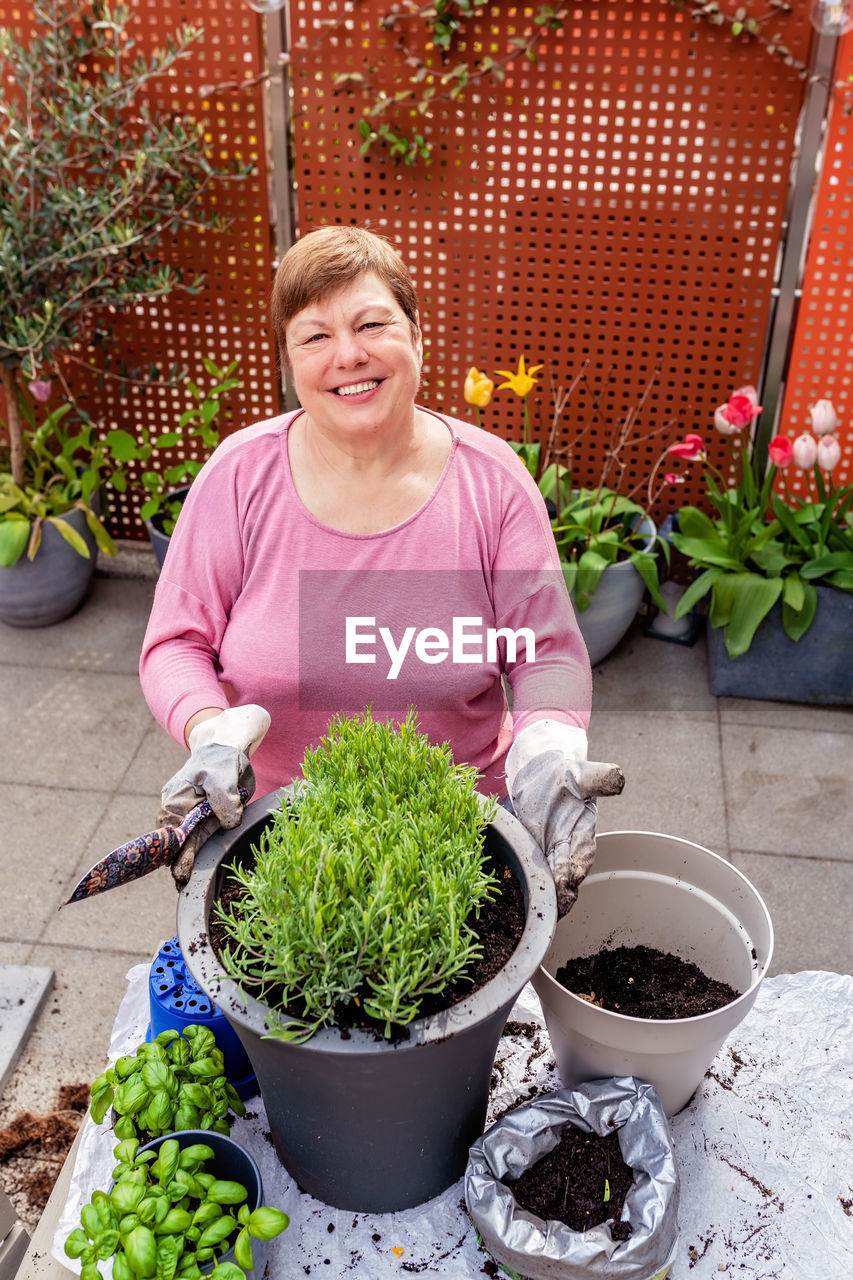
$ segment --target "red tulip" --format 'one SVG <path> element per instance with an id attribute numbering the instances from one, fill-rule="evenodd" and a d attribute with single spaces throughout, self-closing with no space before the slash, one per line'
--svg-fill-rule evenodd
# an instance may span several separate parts
<path id="1" fill-rule="evenodd" d="M 748 426 L 761 411 L 762 407 L 757 402 L 757 392 L 753 386 L 745 386 L 734 392 L 727 402 L 716 409 L 714 417 L 715 428 L 725 435 L 730 435 Z"/>
<path id="2" fill-rule="evenodd" d="M 689 433 L 683 441 L 671 445 L 666 452 L 688 461 L 694 461 L 704 455 L 704 443 L 702 437 L 694 433 Z"/>
<path id="3" fill-rule="evenodd" d="M 787 436 L 778 435 L 771 440 L 768 449 L 769 455 L 772 463 L 780 469 L 786 469 L 794 459 L 794 444 Z"/>

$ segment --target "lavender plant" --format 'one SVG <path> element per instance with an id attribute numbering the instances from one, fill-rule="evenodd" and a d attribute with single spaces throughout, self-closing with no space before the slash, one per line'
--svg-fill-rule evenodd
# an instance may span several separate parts
<path id="1" fill-rule="evenodd" d="M 483 859 L 483 829 L 494 815 L 495 801 L 483 801 L 476 789 L 477 770 L 454 763 L 448 745 L 433 745 L 418 729 L 414 711 L 399 726 L 375 721 L 369 710 L 354 718 L 335 716 L 319 746 L 306 752 L 303 763 L 304 786 L 277 812 L 257 843 L 254 866 L 233 865 L 232 872 L 243 893 L 238 903 L 217 910 L 230 941 L 223 951 L 223 965 L 229 976 L 272 1007 L 275 1036 L 297 1041 L 334 1022 L 337 1008 L 353 1004 L 384 1025 L 385 1036 L 417 1017 L 423 999 L 463 975 L 481 948 L 471 922 L 486 900 L 499 891 Z"/>

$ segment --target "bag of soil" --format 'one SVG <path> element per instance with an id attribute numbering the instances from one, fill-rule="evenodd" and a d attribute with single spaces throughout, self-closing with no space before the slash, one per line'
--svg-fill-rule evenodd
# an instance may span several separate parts
<path id="1" fill-rule="evenodd" d="M 661 1280 L 674 1258 L 677 1231 L 678 1181 L 666 1116 L 653 1086 L 629 1076 L 596 1081 L 549 1094 L 504 1115 L 471 1147 L 464 1181 L 466 1205 L 486 1251 L 506 1270 L 528 1280 Z M 634 1174 L 619 1219 L 631 1227 L 616 1227 L 613 1218 L 582 1230 L 574 1230 L 562 1221 L 540 1219 L 520 1206 L 510 1187 L 524 1172 L 558 1146 L 566 1125 L 603 1138 L 616 1131 L 622 1159 Z M 609 1198 L 609 1182 L 604 1182 L 602 1199 Z"/>

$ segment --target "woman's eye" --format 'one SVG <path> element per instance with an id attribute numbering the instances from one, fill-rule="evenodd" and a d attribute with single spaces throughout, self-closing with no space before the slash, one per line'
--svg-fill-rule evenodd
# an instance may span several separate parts
<path id="1" fill-rule="evenodd" d="M 383 321 L 369 321 L 362 324 L 362 329 L 374 329 L 384 327 L 387 322 Z"/>

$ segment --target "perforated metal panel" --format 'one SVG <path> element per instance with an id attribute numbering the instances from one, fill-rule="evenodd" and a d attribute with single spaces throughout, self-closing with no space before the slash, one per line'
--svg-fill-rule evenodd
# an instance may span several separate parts
<path id="1" fill-rule="evenodd" d="M 551 385 L 567 387 L 585 367 L 585 379 L 563 417 L 557 441 L 563 448 L 576 441 L 576 480 L 594 483 L 615 433 L 658 370 L 633 447 L 623 450 L 622 490 L 643 485 L 662 448 L 686 430 L 701 430 L 721 461 L 724 449 L 712 430 L 713 409 L 737 387 L 759 377 L 803 81 L 797 72 L 746 38 L 696 22 L 664 0 L 568 4 L 564 30 L 543 43 L 534 66 L 521 57 L 509 64 L 502 85 L 483 78 L 457 103 L 436 103 L 428 115 L 396 118 L 421 130 L 433 145 L 431 164 L 396 168 L 378 148 L 362 158 L 354 126 L 370 102 L 361 82 L 335 83 L 335 77 L 356 73 L 376 82 L 378 69 L 401 65 L 398 41 L 431 72 L 441 72 L 441 57 L 417 33 L 417 20 L 402 17 L 390 31 L 380 21 L 392 7 L 386 0 L 362 0 L 355 9 L 336 0 L 292 0 L 295 149 L 301 229 L 324 222 L 362 222 L 397 242 L 419 285 L 427 343 L 424 402 L 466 416 L 461 384 L 470 364 L 488 372 L 516 367 L 519 355 L 545 366 L 540 376 L 539 431 L 550 421 Z M 530 28 L 534 8 L 492 4 L 472 26 L 468 57 L 473 70 L 484 49 L 497 60 Z M 800 60 L 807 60 L 811 34 L 805 4 L 768 24 Z M 483 416 L 490 429 L 520 437 L 521 403 L 506 390 L 496 395 Z M 658 514 L 699 494 L 694 484 L 659 502 Z M 747 12 L 766 17 L 764 3 L 749 3 Z"/>
<path id="2" fill-rule="evenodd" d="M 181 0 L 131 0 L 137 51 L 145 53 L 163 45 L 185 21 L 203 27 L 203 36 L 168 78 L 151 81 L 151 108 L 173 109 L 209 122 L 208 137 L 216 163 L 253 164 L 253 173 L 245 181 L 217 183 L 208 198 L 230 224 L 226 232 L 203 232 L 191 227 L 165 242 L 163 256 L 182 270 L 186 278 L 207 274 L 200 293 L 175 292 L 168 298 L 141 305 L 130 315 L 104 315 L 105 347 L 81 350 L 67 368 L 68 380 L 91 414 L 106 430 L 119 426 L 133 433 L 141 424 L 156 432 L 173 429 L 181 413 L 194 402 L 185 390 L 128 381 L 130 371 L 179 366 L 204 385 L 209 381 L 200 360 L 209 355 L 220 367 L 239 357 L 244 388 L 230 395 L 221 420 L 223 433 L 277 411 L 279 399 L 275 354 L 266 318 L 273 265 L 263 111 L 263 86 L 216 90 L 217 85 L 239 85 L 264 71 L 263 20 L 241 0 L 207 0 L 203 8 L 189 7 Z M 118 537 L 146 537 L 136 515 L 140 499 L 111 493 L 111 532 Z M 23 34 L 32 27 L 31 6 L 0 0 L 0 24 Z M 105 362 L 119 378 L 100 379 L 86 371 L 101 369 Z"/>
<path id="3" fill-rule="evenodd" d="M 853 480 L 853 259 L 853 229 L 851 225 L 853 198 L 853 31 L 841 40 L 835 71 L 835 82 L 847 90 L 837 89 L 830 106 L 825 147 L 794 340 L 791 353 L 779 430 L 793 437 L 811 429 L 809 409 L 819 398 L 831 399 L 842 423 L 837 434 L 846 448 L 832 479 L 842 484 Z M 793 486 L 798 482 L 795 471 L 788 478 Z"/>

